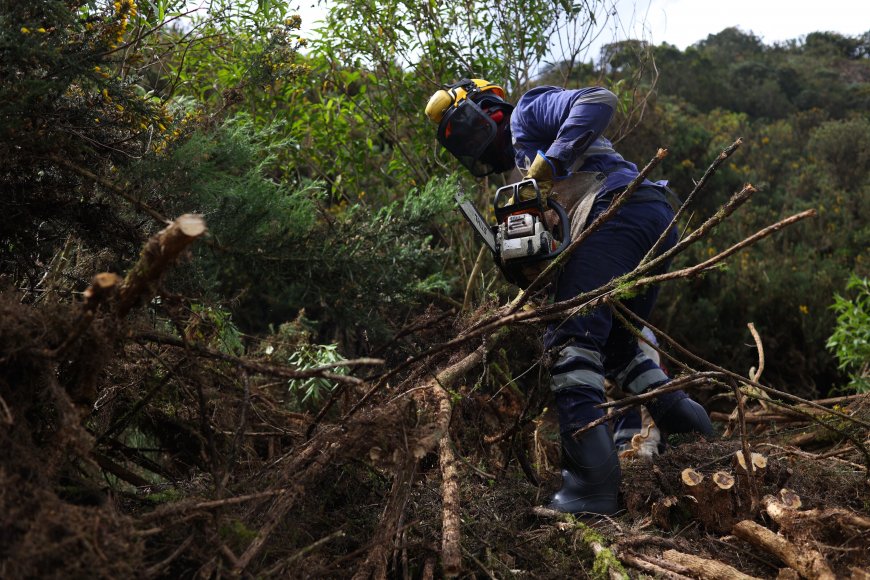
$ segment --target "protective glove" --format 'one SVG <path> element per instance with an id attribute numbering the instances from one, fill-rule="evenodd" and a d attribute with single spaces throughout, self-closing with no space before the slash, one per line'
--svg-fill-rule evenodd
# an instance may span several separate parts
<path id="1" fill-rule="evenodd" d="M 557 162 L 548 158 L 543 152 L 538 151 L 525 176 L 528 179 L 535 179 L 541 192 L 542 201 L 546 201 L 546 199 L 552 190 L 554 182 L 559 174 L 556 164 Z M 533 198 L 535 194 L 533 188 L 522 188 L 520 192 L 521 201 L 525 201 Z"/>

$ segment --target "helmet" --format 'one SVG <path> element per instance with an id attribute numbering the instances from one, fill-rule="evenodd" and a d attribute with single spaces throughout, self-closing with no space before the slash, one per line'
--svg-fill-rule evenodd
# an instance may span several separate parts
<path id="1" fill-rule="evenodd" d="M 463 79 L 436 92 L 429 100 L 426 107 L 426 116 L 438 125 L 437 140 L 474 175 L 480 177 L 496 172 L 505 171 L 513 167 L 513 151 L 502 151 L 508 114 L 513 110 L 513 106 L 506 102 L 504 88 L 482 79 Z"/>
<path id="2" fill-rule="evenodd" d="M 479 97 L 478 93 L 491 92 L 500 99 L 505 100 L 505 92 L 503 88 L 483 79 L 463 79 L 438 91 L 430 97 L 425 110 L 426 115 L 435 123 L 440 123 L 447 110 L 452 106 L 457 106 L 471 94 L 472 98 Z"/>

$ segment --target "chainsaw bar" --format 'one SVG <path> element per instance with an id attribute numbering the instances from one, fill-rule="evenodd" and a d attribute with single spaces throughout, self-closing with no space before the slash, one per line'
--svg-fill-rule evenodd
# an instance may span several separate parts
<path id="1" fill-rule="evenodd" d="M 455 194 L 455 200 L 461 212 L 490 250 L 497 255 L 497 248 L 495 235 L 485 219 L 471 202 L 467 200 L 465 194 L 460 191 Z"/>

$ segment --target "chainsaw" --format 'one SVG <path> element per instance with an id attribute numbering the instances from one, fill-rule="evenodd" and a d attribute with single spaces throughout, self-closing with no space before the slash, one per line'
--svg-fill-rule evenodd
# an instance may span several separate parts
<path id="1" fill-rule="evenodd" d="M 533 178 L 504 186 L 497 190 L 493 202 L 496 224 L 491 226 L 470 201 L 459 191 L 455 196 L 459 209 L 491 252 L 496 264 L 509 282 L 524 289 L 532 282 L 524 276 L 523 270 L 534 264 L 556 258 L 570 243 L 570 228 L 565 209 L 553 199 L 543 199 L 537 183 Z M 559 219 L 559 226 L 552 228 L 560 230 L 559 238 L 546 224 L 543 213 L 549 209 L 554 210 Z M 534 198 L 522 200 L 520 192 L 527 193 L 530 189 L 534 191 Z"/>

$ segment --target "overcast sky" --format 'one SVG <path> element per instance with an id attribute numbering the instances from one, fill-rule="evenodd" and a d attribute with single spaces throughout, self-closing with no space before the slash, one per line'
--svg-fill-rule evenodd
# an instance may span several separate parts
<path id="1" fill-rule="evenodd" d="M 612 19 L 598 42 L 609 42 L 631 38 L 642 38 L 656 45 L 666 42 L 682 49 L 726 28 L 736 26 L 746 32 L 753 32 L 767 44 L 798 38 L 811 32 L 831 31 L 850 36 L 857 36 L 870 30 L 870 0 L 624 0 L 610 0 L 616 3 L 619 19 Z M 317 27 L 316 22 L 325 14 L 324 0 L 298 0 L 299 13 L 303 20 L 303 33 Z"/>
<path id="2" fill-rule="evenodd" d="M 644 38 L 657 45 L 666 42 L 682 49 L 726 28 L 734 26 L 757 35 L 767 44 L 801 37 L 811 32 L 831 31 L 850 36 L 857 36 L 870 30 L 870 0 L 622 0 L 617 0 L 621 20 L 626 24 L 624 32 L 636 38 Z"/>

